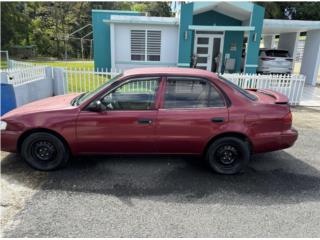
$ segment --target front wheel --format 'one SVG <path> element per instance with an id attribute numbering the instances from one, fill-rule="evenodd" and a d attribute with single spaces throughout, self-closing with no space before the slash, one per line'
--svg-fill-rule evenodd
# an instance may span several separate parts
<path id="1" fill-rule="evenodd" d="M 48 171 L 56 169 L 65 165 L 68 161 L 69 157 L 69 153 L 68 149 L 65 145 L 59 138 L 52 134 L 43 132 L 37 132 L 39 133 L 34 133 L 29 136 L 23 141 L 21 149 L 21 154 L 23 159 L 32 167 L 38 170 L 44 171 Z"/>
<path id="2" fill-rule="evenodd" d="M 243 140 L 233 137 L 223 137 L 215 141 L 210 145 L 206 154 L 206 159 L 210 167 L 216 172 L 223 174 L 235 174 L 240 172 L 244 170 L 248 163 L 250 158 L 249 144 Z"/>

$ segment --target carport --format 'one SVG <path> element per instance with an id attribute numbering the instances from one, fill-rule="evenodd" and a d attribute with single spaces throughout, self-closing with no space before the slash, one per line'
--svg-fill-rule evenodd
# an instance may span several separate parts
<path id="1" fill-rule="evenodd" d="M 265 19 L 263 26 L 263 34 L 264 46 L 267 48 L 272 48 L 275 46 L 274 41 L 276 35 L 279 35 L 278 49 L 284 49 L 288 50 L 291 56 L 295 59 L 297 52 L 298 43 L 299 37 L 301 32 L 307 32 L 306 37 L 304 51 L 302 59 L 300 73 L 306 76 L 306 84 L 314 86 L 316 85 L 320 62 L 320 21 L 312 21 L 290 20 L 283 20 Z"/>

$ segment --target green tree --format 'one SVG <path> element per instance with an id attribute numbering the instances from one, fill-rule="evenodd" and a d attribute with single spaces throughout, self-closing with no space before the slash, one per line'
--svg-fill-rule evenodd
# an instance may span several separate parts
<path id="1" fill-rule="evenodd" d="M 304 20 L 320 20 L 320 3 L 318 2 L 295 2 L 291 1 L 293 2 L 258 2 L 256 3 L 264 7 L 265 7 L 265 18 L 276 19 L 281 19 Z"/>

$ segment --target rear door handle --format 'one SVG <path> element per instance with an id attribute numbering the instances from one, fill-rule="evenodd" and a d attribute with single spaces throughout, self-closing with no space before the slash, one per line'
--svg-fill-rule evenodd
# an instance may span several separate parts
<path id="1" fill-rule="evenodd" d="M 149 125 L 152 124 L 153 121 L 150 119 L 138 119 L 137 123 L 138 121 L 138 125 L 139 124 Z"/>
<path id="2" fill-rule="evenodd" d="M 214 117 L 216 118 L 212 118 L 211 121 L 215 123 L 220 123 L 224 122 L 224 118 L 222 117 Z"/>

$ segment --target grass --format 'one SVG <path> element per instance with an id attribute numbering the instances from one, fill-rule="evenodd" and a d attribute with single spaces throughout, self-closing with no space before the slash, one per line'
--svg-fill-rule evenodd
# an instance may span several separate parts
<path id="1" fill-rule="evenodd" d="M 112 77 L 100 74 L 95 74 L 93 71 L 94 65 L 94 61 L 40 61 L 40 59 L 36 59 L 34 60 L 24 61 L 38 66 L 40 65 L 44 66 L 59 67 L 68 68 L 67 80 L 68 78 L 68 92 L 78 92 L 89 91 L 95 89 L 102 84 L 109 80 Z"/>

